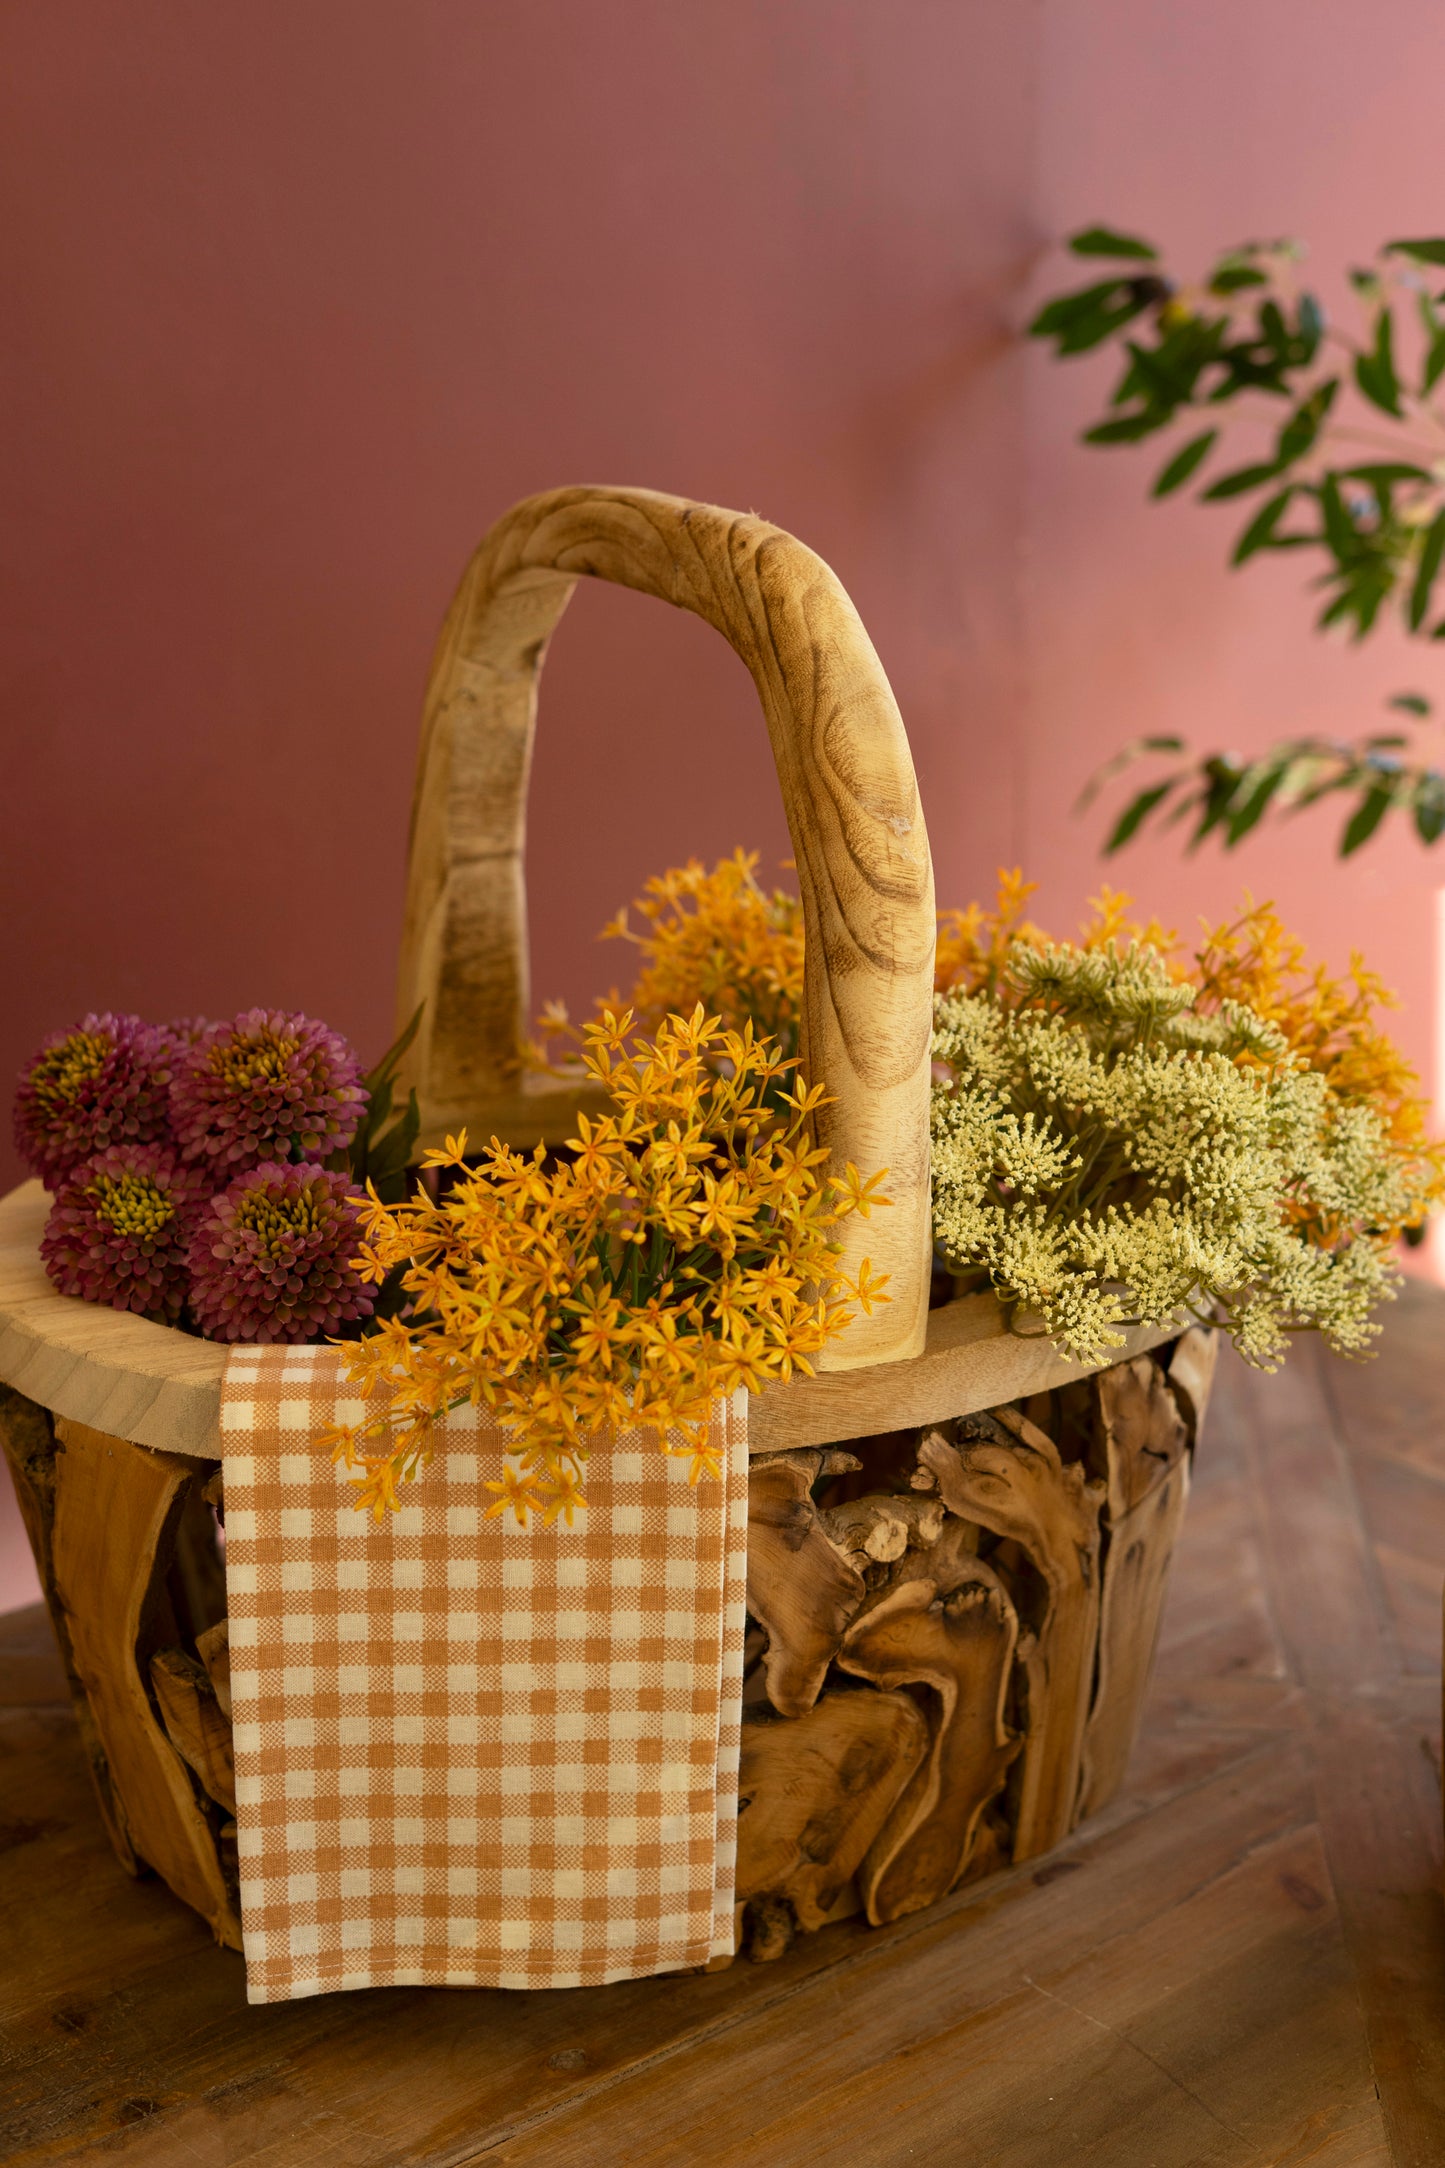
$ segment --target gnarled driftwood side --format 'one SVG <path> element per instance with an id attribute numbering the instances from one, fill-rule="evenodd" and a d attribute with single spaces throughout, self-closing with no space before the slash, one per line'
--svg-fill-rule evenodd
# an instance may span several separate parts
<path id="1" fill-rule="evenodd" d="M 1210 1384 L 1212 1336 L 1191 1331 L 1170 1347 L 991 1410 L 854 1441 L 849 1451 L 808 1446 L 755 1455 L 750 1472 L 749 1600 L 737 1892 L 749 1951 L 761 1959 L 782 1954 L 793 1934 L 861 1910 L 878 1924 L 929 1905 L 959 1883 L 1047 1850 L 1122 1783 L 1149 1673 L 1165 1579 Z M 0 1426 L 71 1683 L 102 1811 L 123 1864 L 152 1867 L 230 1943 L 239 1947 L 227 1636 L 210 1509 L 219 1488 L 216 1462 L 153 1452 L 0 1391 Z"/>

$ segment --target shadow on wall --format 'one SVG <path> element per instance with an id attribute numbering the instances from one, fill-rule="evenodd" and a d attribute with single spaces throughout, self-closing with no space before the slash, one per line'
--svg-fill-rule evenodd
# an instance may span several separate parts
<path id="1" fill-rule="evenodd" d="M 41 1601 L 41 1589 L 16 1499 L 8 1466 L 0 1455 L 0 1613 Z"/>

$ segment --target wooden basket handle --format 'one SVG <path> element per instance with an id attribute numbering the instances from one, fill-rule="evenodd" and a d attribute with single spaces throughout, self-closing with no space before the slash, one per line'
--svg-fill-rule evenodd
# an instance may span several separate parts
<path id="1" fill-rule="evenodd" d="M 890 1208 L 842 1223 L 846 1264 L 890 1273 L 889 1302 L 856 1319 L 829 1351 L 825 1367 L 844 1368 L 913 1356 L 923 1348 L 931 1260 L 928 1105 L 935 921 L 931 861 L 907 737 L 887 679 L 848 594 L 826 564 L 792 536 L 758 518 L 647 491 L 604 487 L 560 489 L 523 500 L 495 525 L 472 557 L 443 628 L 427 691 L 412 824 L 397 1016 L 404 1021 L 426 1003 L 411 1063 L 428 1141 L 465 1125 L 481 1136 L 526 1126 L 519 1047 L 530 1025 L 524 872 L 525 806 L 539 675 L 548 640 L 580 575 L 607 579 L 695 612 L 728 640 L 750 670 L 764 709 L 796 859 L 806 930 L 804 1073 L 832 1095 L 816 1126 L 834 1164 L 886 1169 Z"/>

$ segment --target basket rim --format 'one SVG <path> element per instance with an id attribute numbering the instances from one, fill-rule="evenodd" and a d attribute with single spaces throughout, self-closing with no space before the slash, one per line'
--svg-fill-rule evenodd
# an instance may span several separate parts
<path id="1" fill-rule="evenodd" d="M 230 1348 L 130 1314 L 59 1293 L 47 1278 L 38 1248 L 50 1201 L 39 1180 L 29 1180 L 0 1199 L 0 1381 L 61 1417 L 150 1448 L 209 1463 L 220 1459 L 220 1394 Z M 774 1384 L 751 1400 L 748 1446 L 752 1455 L 834 1443 L 955 1418 L 1092 1375 L 1089 1366 L 1067 1362 L 1046 1339 L 1012 1333 L 993 1294 L 962 1297 L 929 1313 L 925 1351 L 919 1356 Z M 1131 1328 L 1114 1366 L 1177 1337 L 1184 1326 Z"/>

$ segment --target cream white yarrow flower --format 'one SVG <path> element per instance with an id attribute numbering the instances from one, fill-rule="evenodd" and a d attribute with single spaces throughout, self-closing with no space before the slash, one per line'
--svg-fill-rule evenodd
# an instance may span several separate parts
<path id="1" fill-rule="evenodd" d="M 1107 1360 L 1131 1322 L 1165 1325 L 1205 1316 L 1224 1321 L 1247 1360 L 1272 1369 L 1295 1331 L 1318 1328 L 1340 1352 L 1360 1353 L 1377 1330 L 1370 1313 L 1398 1284 L 1389 1231 L 1423 1207 L 1373 1108 L 1337 1097 L 1323 1076 L 1294 1057 L 1277 1026 L 1233 1000 L 1208 1017 L 1192 1014 L 1194 988 L 1177 980 L 1153 946 L 1109 943 L 1093 950 L 1015 943 L 998 990 L 940 995 L 936 1007 L 932 1116 L 934 1227 L 940 1253 L 967 1285 L 992 1286 L 1008 1305 L 1037 1312 L 1061 1352 L 1089 1364 Z"/>

